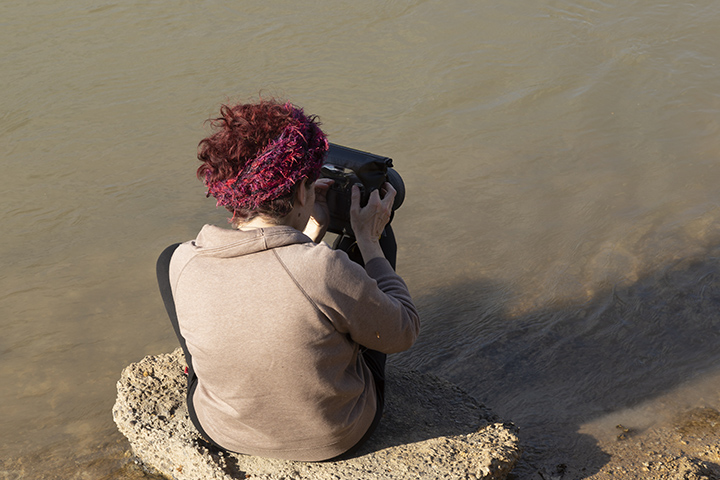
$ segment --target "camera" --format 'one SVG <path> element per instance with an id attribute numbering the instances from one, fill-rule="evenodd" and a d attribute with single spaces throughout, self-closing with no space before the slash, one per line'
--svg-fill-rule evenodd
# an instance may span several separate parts
<path id="1" fill-rule="evenodd" d="M 392 159 L 362 151 L 330 143 L 325 162 L 322 168 L 320 177 L 335 180 L 327 192 L 327 202 L 331 218 L 328 231 L 340 235 L 354 237 L 350 220 L 351 190 L 353 185 L 358 185 L 361 193 L 360 207 L 367 205 L 370 194 L 381 187 L 386 182 L 390 183 L 397 192 L 392 207 L 393 212 L 403 204 L 405 193 L 405 188 L 403 180 L 393 168 Z"/>

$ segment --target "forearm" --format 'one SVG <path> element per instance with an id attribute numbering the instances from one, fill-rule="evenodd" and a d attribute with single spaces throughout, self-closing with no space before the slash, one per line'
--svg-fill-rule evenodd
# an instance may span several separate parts
<path id="1" fill-rule="evenodd" d="M 327 231 L 327 225 L 323 226 L 318 223 L 312 216 L 310 218 L 303 232 L 306 235 L 315 243 L 321 242 L 325 235 Z"/>
<path id="2" fill-rule="evenodd" d="M 406 284 L 394 271 L 389 263 L 384 259 L 376 259 L 371 262 L 367 263 L 365 268 L 368 275 L 376 281 L 377 287 L 384 296 L 365 303 L 366 309 L 364 320 L 362 324 L 365 331 L 358 338 L 361 344 L 384 353 L 394 353 L 406 350 L 415 342 L 419 332 L 419 316 Z"/>
<path id="3" fill-rule="evenodd" d="M 384 258 L 384 253 L 378 239 L 362 237 L 356 239 L 357 244 L 365 264 L 369 263 L 371 259 L 378 258 Z"/>

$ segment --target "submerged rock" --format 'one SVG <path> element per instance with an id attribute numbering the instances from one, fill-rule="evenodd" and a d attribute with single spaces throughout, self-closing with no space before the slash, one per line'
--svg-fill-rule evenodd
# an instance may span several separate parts
<path id="1" fill-rule="evenodd" d="M 386 373 L 386 404 L 382 420 L 377 430 L 354 458 L 336 462 L 306 463 L 233 454 L 217 450 L 202 439 L 189 419 L 185 399 L 186 391 L 185 362 L 181 350 L 177 349 L 173 353 L 150 356 L 125 368 L 117 385 L 118 395 L 113 411 L 113 417 L 119 429 L 129 440 L 134 454 L 150 470 L 176 480 L 221 479 L 364 479 L 505 479 L 520 457 L 517 427 L 511 424 L 502 422 L 490 411 L 457 387 L 430 375 L 398 370 L 390 366 Z"/>

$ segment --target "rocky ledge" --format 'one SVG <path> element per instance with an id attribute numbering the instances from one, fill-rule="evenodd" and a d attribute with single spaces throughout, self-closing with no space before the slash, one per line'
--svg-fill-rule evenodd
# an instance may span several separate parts
<path id="1" fill-rule="evenodd" d="M 113 417 L 120 431 L 127 437 L 138 460 L 151 471 L 175 480 L 228 479 L 335 479 L 505 479 L 520 457 L 517 427 L 498 419 L 492 412 L 454 385 L 430 375 L 388 367 L 386 384 L 387 398 L 382 422 L 367 444 L 351 459 L 335 462 L 305 463 L 231 454 L 214 449 L 201 438 L 189 419 L 185 400 L 186 390 L 185 363 L 181 349 L 172 353 L 148 357 L 125 368 L 117 385 L 118 397 L 113 409 Z"/>

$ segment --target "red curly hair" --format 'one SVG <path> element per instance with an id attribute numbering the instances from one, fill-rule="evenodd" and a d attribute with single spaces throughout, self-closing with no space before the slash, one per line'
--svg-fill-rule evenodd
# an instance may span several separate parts
<path id="1" fill-rule="evenodd" d="M 219 118 L 209 120 L 216 132 L 199 142 L 198 149 L 198 158 L 202 163 L 197 171 L 198 178 L 202 179 L 208 188 L 207 195 L 215 197 L 219 206 L 223 206 L 233 213 L 233 220 L 249 220 L 260 213 L 277 219 L 287 215 L 292 208 L 292 195 L 302 179 L 307 177 L 309 185 L 318 177 L 328 146 L 326 136 L 319 127 L 318 117 L 305 115 L 302 109 L 289 103 L 280 103 L 274 100 L 262 100 L 255 104 L 222 105 Z"/>

